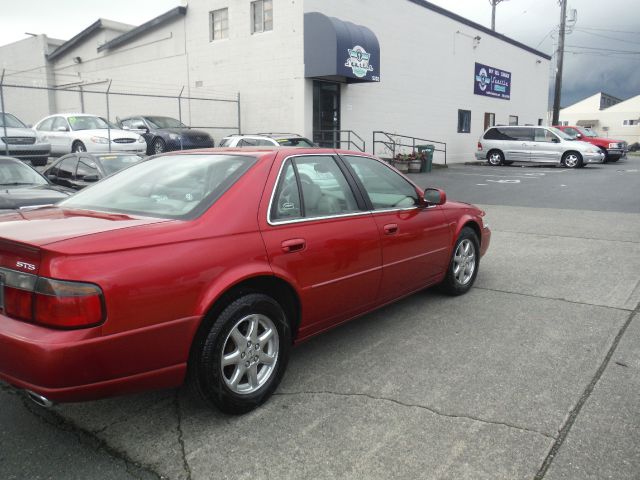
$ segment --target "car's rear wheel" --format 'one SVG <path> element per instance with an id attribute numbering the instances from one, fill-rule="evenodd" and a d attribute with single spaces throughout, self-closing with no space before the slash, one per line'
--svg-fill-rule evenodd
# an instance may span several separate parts
<path id="1" fill-rule="evenodd" d="M 563 155 L 561 163 L 565 166 L 569 168 L 578 168 L 582 167 L 583 163 L 582 157 L 579 153 L 575 152 L 567 152 Z"/>
<path id="2" fill-rule="evenodd" d="M 246 413 L 264 403 L 276 389 L 285 371 L 291 343 L 291 333 L 284 311 L 274 299 L 266 295 L 258 293 L 251 293 L 238 298 L 222 310 L 198 344 L 192 358 L 194 374 L 192 379 L 198 392 L 208 401 L 224 412 L 234 414 Z"/>
<path id="3" fill-rule="evenodd" d="M 480 254 L 478 238 L 474 230 L 469 227 L 464 227 L 457 239 L 445 278 L 441 285 L 442 290 L 451 295 L 460 295 L 466 293 L 472 286 L 478 273 Z"/>
<path id="4" fill-rule="evenodd" d="M 166 144 L 161 138 L 157 138 L 153 143 L 153 154 L 160 154 L 166 151 Z"/>
<path id="5" fill-rule="evenodd" d="M 498 150 L 493 150 L 488 153 L 487 157 L 488 163 L 492 166 L 499 166 L 503 164 L 505 160 L 504 156 L 502 152 Z"/>
<path id="6" fill-rule="evenodd" d="M 86 147 L 83 142 L 82 142 L 78 140 L 72 143 L 72 153 L 86 152 L 87 151 Z"/>

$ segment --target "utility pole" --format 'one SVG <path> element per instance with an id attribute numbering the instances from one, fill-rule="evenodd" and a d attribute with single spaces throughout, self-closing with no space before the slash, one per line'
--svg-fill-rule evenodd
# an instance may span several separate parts
<path id="1" fill-rule="evenodd" d="M 567 0 L 558 0 L 561 8 L 561 15 L 559 37 L 557 56 L 557 62 L 554 97 L 552 120 L 552 125 L 557 125 L 559 121 L 559 114 L 561 95 L 564 49 L 564 45 L 566 26 L 566 18 Z"/>
<path id="2" fill-rule="evenodd" d="M 491 3 L 492 9 L 492 15 L 491 28 L 494 32 L 495 30 L 495 24 L 496 6 L 500 3 L 507 0 L 489 0 L 490 5 Z"/>

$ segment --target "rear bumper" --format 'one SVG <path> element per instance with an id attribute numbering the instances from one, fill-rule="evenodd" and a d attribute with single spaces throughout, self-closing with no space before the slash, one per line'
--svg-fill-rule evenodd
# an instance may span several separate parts
<path id="1" fill-rule="evenodd" d="M 147 390 L 173 387 L 181 384 L 184 379 L 189 351 L 200 317 L 191 317 L 118 334 L 101 336 L 101 327 L 89 329 L 66 331 L 54 330 L 14 320 L 0 314 L 0 379 L 18 388 L 29 390 L 56 402 L 82 401 Z"/>

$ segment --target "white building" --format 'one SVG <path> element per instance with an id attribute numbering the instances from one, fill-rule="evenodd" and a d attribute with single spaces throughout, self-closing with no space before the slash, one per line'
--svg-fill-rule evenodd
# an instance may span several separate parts
<path id="1" fill-rule="evenodd" d="M 213 133 L 218 139 L 239 124 L 243 132 L 297 132 L 321 142 L 337 138 L 331 131 L 353 130 L 351 149 L 362 145 L 355 135 L 363 139 L 367 150 L 386 156 L 390 150 L 382 143 L 372 144 L 374 130 L 447 143 L 447 162 L 471 161 L 478 137 L 490 124 L 542 124 L 546 114 L 550 56 L 423 0 L 366 1 L 362 0 L 190 0 L 187 7 L 178 7 L 138 27 L 100 20 L 50 53 L 42 63 L 52 72 L 46 85 L 57 88 L 52 103 L 21 106 L 29 123 L 56 111 L 82 110 L 106 115 L 104 95 L 86 92 L 99 91 L 143 93 L 173 96 L 159 99 L 113 95 L 109 96 L 109 117 L 148 113 L 177 116 L 177 96 L 184 86 L 183 97 L 212 97 L 229 99 L 229 103 L 210 104 L 193 100 L 179 103 L 183 120 L 195 126 L 227 124 Z M 0 65 L 12 72 L 12 53 L 21 42 L 0 48 Z M 391 144 L 387 134 L 378 134 L 376 138 Z M 81 86 L 84 92 L 62 90 Z M 435 161 L 445 161 L 441 151 Z"/>
<path id="2" fill-rule="evenodd" d="M 640 142 L 640 95 L 631 98 L 623 101 L 602 92 L 596 94 L 560 110 L 559 121 L 565 125 L 578 125 L 592 128 L 604 137 L 625 141 L 629 144 Z"/>

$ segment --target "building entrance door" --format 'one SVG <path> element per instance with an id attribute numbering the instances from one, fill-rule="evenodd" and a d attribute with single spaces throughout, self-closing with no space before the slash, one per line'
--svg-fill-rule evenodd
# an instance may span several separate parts
<path id="1" fill-rule="evenodd" d="M 340 105 L 340 84 L 319 81 L 315 80 L 313 83 L 313 141 L 323 147 L 336 148 L 340 147 Z"/>

